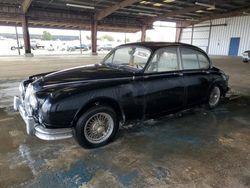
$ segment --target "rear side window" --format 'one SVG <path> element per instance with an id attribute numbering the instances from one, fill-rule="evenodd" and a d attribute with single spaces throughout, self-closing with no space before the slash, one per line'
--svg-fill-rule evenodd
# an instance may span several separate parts
<path id="1" fill-rule="evenodd" d="M 201 52 L 197 52 L 200 66 L 201 69 L 208 69 L 209 67 L 209 61 L 207 57 L 203 54 Z"/>
<path id="2" fill-rule="evenodd" d="M 190 69 L 198 69 L 200 68 L 199 63 L 197 52 L 198 51 L 192 50 L 194 49 L 185 48 L 181 48 L 181 56 L 183 65 L 183 69 L 187 70 Z"/>

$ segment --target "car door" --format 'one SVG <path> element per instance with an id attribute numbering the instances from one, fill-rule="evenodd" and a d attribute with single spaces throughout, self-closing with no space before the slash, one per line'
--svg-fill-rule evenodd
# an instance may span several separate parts
<path id="1" fill-rule="evenodd" d="M 184 86 L 182 78 L 182 72 L 180 69 L 179 58 L 176 47 L 166 47 L 158 50 L 155 53 L 145 70 L 143 78 L 144 78 L 144 83 L 145 115 L 148 116 L 159 114 L 182 108 L 184 103 Z"/>
<path id="2" fill-rule="evenodd" d="M 210 81 L 210 62 L 208 58 L 205 54 L 200 51 L 190 47 L 180 47 L 180 55 L 182 64 L 183 72 L 183 80 L 185 84 L 186 92 L 186 106 L 189 107 L 194 105 L 199 104 L 206 100 Z"/>

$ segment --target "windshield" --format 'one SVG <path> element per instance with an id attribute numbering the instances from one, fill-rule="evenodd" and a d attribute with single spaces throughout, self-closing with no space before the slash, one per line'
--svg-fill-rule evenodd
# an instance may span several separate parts
<path id="1" fill-rule="evenodd" d="M 123 67 L 138 70 L 142 70 L 145 66 L 150 56 L 151 52 L 150 50 L 142 47 L 134 46 L 125 46 L 119 48 L 107 55 L 103 62 L 105 64 L 111 65 L 119 67 Z"/>

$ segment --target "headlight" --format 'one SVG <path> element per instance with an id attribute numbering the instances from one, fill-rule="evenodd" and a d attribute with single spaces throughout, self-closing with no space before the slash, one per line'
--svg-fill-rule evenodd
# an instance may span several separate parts
<path id="1" fill-rule="evenodd" d="M 19 85 L 19 91 L 21 94 L 22 92 L 23 94 L 24 88 L 22 81 Z"/>
<path id="2" fill-rule="evenodd" d="M 31 93 L 29 97 L 29 102 L 32 108 L 35 109 L 37 108 L 37 104 L 38 104 L 37 100 L 34 94 L 35 93 Z"/>
<path id="3" fill-rule="evenodd" d="M 19 85 L 19 91 L 21 96 L 24 97 L 25 89 L 22 81 Z"/>
<path id="4" fill-rule="evenodd" d="M 30 84 L 29 84 L 26 90 L 25 97 L 26 100 L 30 106 L 34 109 L 36 109 L 38 104 L 38 102 L 34 92 L 33 86 Z"/>

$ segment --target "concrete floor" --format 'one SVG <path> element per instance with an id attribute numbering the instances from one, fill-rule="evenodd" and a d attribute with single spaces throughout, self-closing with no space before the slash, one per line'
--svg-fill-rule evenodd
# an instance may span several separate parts
<path id="1" fill-rule="evenodd" d="M 230 76 L 230 84 L 235 93 L 239 93 L 241 97 L 231 100 L 225 100 L 216 110 L 209 110 L 198 108 L 184 112 L 179 116 L 174 115 L 123 128 L 119 133 L 116 140 L 109 145 L 98 149 L 86 150 L 78 146 L 74 139 L 55 141 L 44 141 L 26 135 L 23 122 L 18 114 L 12 111 L 12 98 L 17 92 L 17 86 L 20 80 L 31 74 L 65 68 L 99 61 L 101 57 L 66 56 L 68 57 L 0 58 L 0 187 L 82 187 L 86 188 L 95 187 L 105 188 L 116 187 L 192 187 L 238 187 L 250 187 L 250 78 L 250 64 L 242 64 L 240 58 L 212 57 L 216 66 L 224 69 Z"/>

